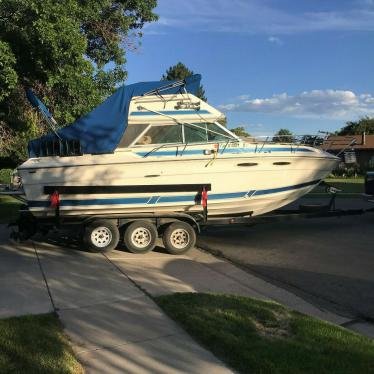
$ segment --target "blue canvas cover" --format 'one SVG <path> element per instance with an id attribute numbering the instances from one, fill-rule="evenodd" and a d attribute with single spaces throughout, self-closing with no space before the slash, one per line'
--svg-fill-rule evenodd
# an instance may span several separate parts
<path id="1" fill-rule="evenodd" d="M 82 154 L 88 154 L 111 153 L 116 149 L 128 125 L 128 113 L 131 99 L 135 96 L 141 96 L 153 90 L 160 89 L 166 85 L 175 83 L 178 81 L 156 81 L 152 82 L 142 82 L 120 87 L 116 92 L 109 97 L 101 104 L 83 117 L 79 119 L 72 124 L 56 131 L 63 140 L 79 140 Z M 162 94 L 173 94 L 181 92 L 185 89 L 192 94 L 196 94 L 201 81 L 201 75 L 197 74 L 184 79 L 185 86 L 172 87 L 162 91 Z M 38 157 L 43 156 L 41 144 L 47 141 L 59 140 L 54 133 L 50 133 L 42 137 L 30 141 L 28 145 L 29 157 Z"/>

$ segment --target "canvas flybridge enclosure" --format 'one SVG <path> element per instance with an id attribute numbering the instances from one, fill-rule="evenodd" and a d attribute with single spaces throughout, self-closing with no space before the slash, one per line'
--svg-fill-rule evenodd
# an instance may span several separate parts
<path id="1" fill-rule="evenodd" d="M 72 124 L 34 140 L 29 142 L 28 149 L 30 157 L 39 157 L 57 155 L 92 154 L 112 153 L 118 146 L 128 125 L 130 103 L 134 97 L 160 97 L 165 95 L 188 94 L 186 93 L 195 94 L 200 84 L 201 76 L 197 74 L 180 81 L 167 81 L 143 82 L 121 87 L 101 104 L 89 113 Z M 40 109 L 38 102 L 34 100 L 30 102 L 36 108 Z"/>

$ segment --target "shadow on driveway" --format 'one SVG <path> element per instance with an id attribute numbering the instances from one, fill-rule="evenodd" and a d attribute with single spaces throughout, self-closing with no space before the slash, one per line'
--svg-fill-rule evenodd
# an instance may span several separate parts
<path id="1" fill-rule="evenodd" d="M 277 285 L 285 288 L 311 302 L 347 316 L 374 320 L 374 214 L 370 213 L 366 215 L 337 218 L 311 219 L 301 219 L 297 221 L 261 224 L 250 227 L 232 227 L 212 228 L 204 232 L 199 238 L 198 245 L 203 248 L 219 253 L 244 267 L 244 268 Z"/>

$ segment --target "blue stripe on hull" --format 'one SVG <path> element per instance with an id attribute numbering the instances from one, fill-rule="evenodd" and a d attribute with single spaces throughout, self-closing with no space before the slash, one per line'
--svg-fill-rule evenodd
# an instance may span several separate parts
<path id="1" fill-rule="evenodd" d="M 194 204 L 196 195 L 180 195 L 178 196 L 158 196 L 126 198 L 107 198 L 97 199 L 75 200 L 61 200 L 60 205 L 61 207 L 74 206 L 107 205 L 117 205 L 138 204 L 151 205 L 161 203 L 175 203 L 184 202 Z M 320 180 L 315 180 L 310 182 L 289 186 L 271 189 L 261 190 L 253 190 L 231 193 L 225 193 L 209 194 L 208 200 L 218 200 L 242 198 L 249 198 L 253 196 L 257 196 L 270 194 L 293 190 L 294 190 L 314 185 L 320 182 Z M 30 208 L 43 207 L 50 207 L 50 200 L 44 201 L 29 201 L 28 204 Z"/>
<path id="2" fill-rule="evenodd" d="M 101 205 L 124 204 L 147 204 L 150 199 L 146 197 L 144 198 L 120 198 L 98 199 L 74 200 L 70 199 L 66 200 L 60 200 L 60 206 L 76 206 Z M 50 201 L 30 201 L 29 204 L 30 207 L 44 207 L 50 205 Z"/>
<path id="3" fill-rule="evenodd" d="M 187 202 L 192 203 L 196 200 L 195 199 L 196 194 L 194 195 L 190 195 L 172 196 L 161 196 L 159 200 L 158 199 L 158 203 L 178 202 Z"/>
<path id="4" fill-rule="evenodd" d="M 299 189 L 305 187 L 315 184 L 316 184 L 321 181 L 320 180 L 316 181 L 308 182 L 292 186 L 282 187 L 273 189 L 265 190 L 259 190 L 254 192 L 252 196 L 264 195 L 269 194 L 287 191 L 295 189 Z"/>

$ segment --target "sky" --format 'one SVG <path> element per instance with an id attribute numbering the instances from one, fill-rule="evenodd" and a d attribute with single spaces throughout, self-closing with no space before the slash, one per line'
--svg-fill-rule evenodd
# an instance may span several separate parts
<path id="1" fill-rule="evenodd" d="M 229 128 L 244 126 L 251 135 L 269 136 L 281 128 L 287 128 L 296 134 L 315 134 L 319 131 L 334 131 L 342 127 L 348 121 L 356 120 L 365 115 L 374 115 L 374 0 L 190 0 L 186 1 L 170 0 L 159 0 L 155 11 L 159 16 L 159 21 L 145 26 L 140 47 L 126 54 L 128 75 L 127 83 L 159 79 L 167 68 L 180 61 L 196 73 L 202 74 L 202 82 L 209 102 L 227 115 Z"/>

